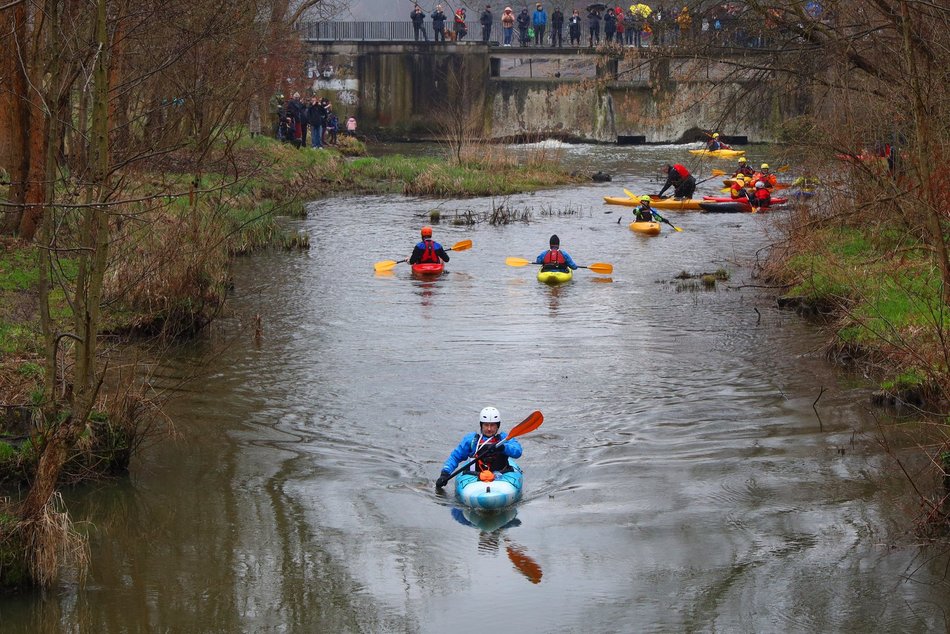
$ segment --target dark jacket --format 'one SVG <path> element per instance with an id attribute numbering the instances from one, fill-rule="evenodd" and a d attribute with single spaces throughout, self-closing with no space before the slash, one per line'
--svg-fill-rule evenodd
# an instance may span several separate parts
<path id="1" fill-rule="evenodd" d="M 415 28 L 420 28 L 423 26 L 426 15 L 420 11 L 418 12 L 413 11 L 410 15 L 410 18 Z"/>
<path id="2" fill-rule="evenodd" d="M 480 16 L 480 24 L 485 27 L 492 26 L 493 22 L 493 16 L 490 10 L 486 9 Z"/>
<path id="3" fill-rule="evenodd" d="M 530 17 L 527 12 L 527 9 L 523 9 L 521 13 L 518 14 L 516 21 L 519 29 L 525 29 L 529 28 L 530 24 Z"/>
<path id="4" fill-rule="evenodd" d="M 561 30 L 563 26 L 564 20 L 564 15 L 560 9 L 555 9 L 551 15 L 551 23 L 552 29 L 557 30 Z"/>
<path id="5" fill-rule="evenodd" d="M 447 19 L 445 13 L 442 11 L 434 11 L 431 15 L 434 30 L 444 30 L 446 19 Z"/>

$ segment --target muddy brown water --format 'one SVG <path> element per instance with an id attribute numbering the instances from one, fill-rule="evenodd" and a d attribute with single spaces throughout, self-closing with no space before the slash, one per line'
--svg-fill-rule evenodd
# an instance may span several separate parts
<path id="1" fill-rule="evenodd" d="M 67 493 L 68 504 L 91 538 L 92 569 L 84 586 L 66 580 L 55 590 L 0 599 L 0 630 L 14 632 L 478 632 L 502 629 L 527 632 L 634 632 L 945 631 L 948 594 L 943 557 L 914 546 L 904 483 L 875 441 L 876 417 L 866 406 L 871 385 L 827 364 L 820 352 L 822 334 L 748 283 L 751 261 L 767 243 L 774 216 L 665 213 L 684 232 L 645 237 L 629 232 L 630 209 L 601 205 L 601 196 L 659 189 L 650 178 L 666 159 L 690 160 L 684 148 L 575 146 L 557 150 L 578 170 L 610 172 L 614 181 L 494 200 L 531 213 L 530 223 L 435 227 L 443 245 L 472 238 L 473 249 L 453 254 L 444 277 L 414 281 L 403 264 L 390 276 L 373 275 L 374 261 L 406 257 L 427 210 L 485 212 L 491 200 L 429 201 L 394 196 L 337 198 L 312 203 L 309 218 L 294 225 L 312 236 L 309 253 L 270 253 L 237 260 L 231 313 L 206 340 L 183 347 L 156 369 L 156 384 L 170 388 L 193 374 L 168 408 L 180 437 L 150 448 L 134 462 L 131 478 Z M 523 437 L 526 496 L 514 510 L 494 516 L 472 515 L 432 488 L 442 462 L 486 405 L 497 406 L 509 427 L 537 408 L 546 416 L 540 429 Z M 551 289 L 534 281 L 534 267 L 506 267 L 505 256 L 534 258 L 554 232 L 578 263 L 612 262 L 609 279 L 581 269 L 571 284 Z M 732 276 L 714 292 L 684 290 L 672 282 L 678 274 L 721 269 Z M 256 343 L 251 322 L 261 317 L 262 338 Z M 772 161 L 762 147 L 749 155 Z M 700 193 L 715 192 L 715 178 Z"/>

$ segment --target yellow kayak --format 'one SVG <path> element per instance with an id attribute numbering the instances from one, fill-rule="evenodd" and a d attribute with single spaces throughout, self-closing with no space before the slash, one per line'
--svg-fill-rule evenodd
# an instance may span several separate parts
<path id="1" fill-rule="evenodd" d="M 705 149 L 700 149 L 688 150 L 691 154 L 707 156 L 718 158 L 734 158 L 745 154 L 745 150 L 723 149 L 712 151 Z"/>
<path id="2" fill-rule="evenodd" d="M 635 232 L 647 235 L 659 235 L 661 231 L 660 223 L 656 222 L 651 222 L 641 221 L 639 222 L 635 221 L 629 224 L 630 229 Z"/>
<path id="3" fill-rule="evenodd" d="M 701 209 L 698 203 L 705 202 L 697 199 L 686 199 L 678 200 L 671 197 L 660 199 L 654 199 L 651 203 L 652 208 L 677 211 L 698 211 Z M 624 197 L 609 197 L 605 196 L 604 200 L 606 204 L 622 205 L 623 206 L 636 207 L 640 205 L 640 201 L 636 198 Z"/>
<path id="4" fill-rule="evenodd" d="M 560 284 L 571 280 L 573 273 L 569 268 L 567 271 L 553 270 L 545 271 L 539 270 L 537 277 L 538 281 L 548 284 Z"/>

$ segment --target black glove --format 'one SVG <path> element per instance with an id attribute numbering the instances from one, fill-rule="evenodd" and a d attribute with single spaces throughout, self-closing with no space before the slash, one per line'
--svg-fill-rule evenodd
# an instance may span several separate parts
<path id="1" fill-rule="evenodd" d="M 436 481 L 436 487 L 441 489 L 445 487 L 451 475 L 451 473 L 447 471 L 442 471 L 439 478 Z"/>

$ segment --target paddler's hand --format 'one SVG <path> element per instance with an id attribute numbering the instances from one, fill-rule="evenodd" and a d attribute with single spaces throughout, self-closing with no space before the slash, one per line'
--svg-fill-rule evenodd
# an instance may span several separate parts
<path id="1" fill-rule="evenodd" d="M 436 481 L 436 487 L 440 489 L 445 487 L 448 482 L 450 476 L 450 472 L 446 471 L 442 471 L 439 478 Z"/>

